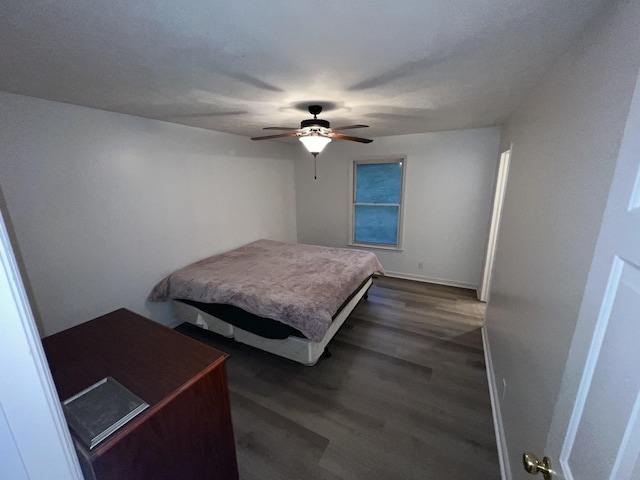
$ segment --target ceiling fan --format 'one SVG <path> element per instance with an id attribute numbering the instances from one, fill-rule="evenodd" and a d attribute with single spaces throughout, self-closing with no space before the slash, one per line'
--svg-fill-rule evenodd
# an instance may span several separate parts
<path id="1" fill-rule="evenodd" d="M 352 125 L 333 128 L 330 127 L 330 122 L 316 118 L 322 112 L 322 106 L 318 105 L 309 105 L 308 110 L 315 118 L 301 121 L 300 128 L 290 127 L 265 127 L 264 130 L 294 130 L 287 133 L 255 137 L 250 140 L 263 140 L 297 136 L 311 154 L 316 157 L 332 139 L 337 139 L 353 141 L 363 143 L 370 143 L 374 140 L 364 138 L 345 135 L 337 132 L 343 130 L 362 128 L 367 128 L 369 125 Z"/>

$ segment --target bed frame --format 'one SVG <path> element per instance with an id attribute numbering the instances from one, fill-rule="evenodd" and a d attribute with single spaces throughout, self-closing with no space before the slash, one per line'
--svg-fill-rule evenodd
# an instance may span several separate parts
<path id="1" fill-rule="evenodd" d="M 175 314 L 181 320 L 198 326 L 202 328 L 276 355 L 310 366 L 314 366 L 324 352 L 328 344 L 358 303 L 366 294 L 373 281 L 369 278 L 343 307 L 333 320 L 327 332 L 321 341 L 314 342 L 306 338 L 291 336 L 285 339 L 271 339 L 262 337 L 232 325 L 191 305 L 182 302 L 172 301 Z"/>

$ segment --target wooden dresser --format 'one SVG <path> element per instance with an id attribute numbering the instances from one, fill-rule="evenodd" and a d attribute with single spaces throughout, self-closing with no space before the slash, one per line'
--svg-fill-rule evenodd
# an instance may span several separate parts
<path id="1" fill-rule="evenodd" d="M 66 399 L 110 375 L 151 406 L 90 451 L 76 443 L 86 479 L 109 480 L 156 480 L 237 479 L 238 475 L 225 366 L 227 355 L 127 310 L 121 309 L 43 339 L 43 345 L 60 399 Z"/>

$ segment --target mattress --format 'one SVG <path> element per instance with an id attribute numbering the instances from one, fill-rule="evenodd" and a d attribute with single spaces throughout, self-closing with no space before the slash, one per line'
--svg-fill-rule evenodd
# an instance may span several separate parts
<path id="1" fill-rule="evenodd" d="M 288 243 L 265 240 L 260 240 L 234 250 L 198 261 L 174 272 L 156 284 L 149 296 L 149 301 L 186 300 L 200 303 L 232 305 L 259 317 L 275 320 L 296 329 L 312 341 L 321 341 L 332 323 L 334 315 L 367 278 L 376 273 L 383 273 L 383 269 L 375 254 L 360 250 Z"/>

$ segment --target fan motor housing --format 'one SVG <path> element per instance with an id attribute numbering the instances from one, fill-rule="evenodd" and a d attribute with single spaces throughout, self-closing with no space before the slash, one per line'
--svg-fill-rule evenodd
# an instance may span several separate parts
<path id="1" fill-rule="evenodd" d="M 301 121 L 301 128 L 311 127 L 315 127 L 330 128 L 330 122 L 325 120 L 319 119 L 310 119 L 306 120 Z"/>

